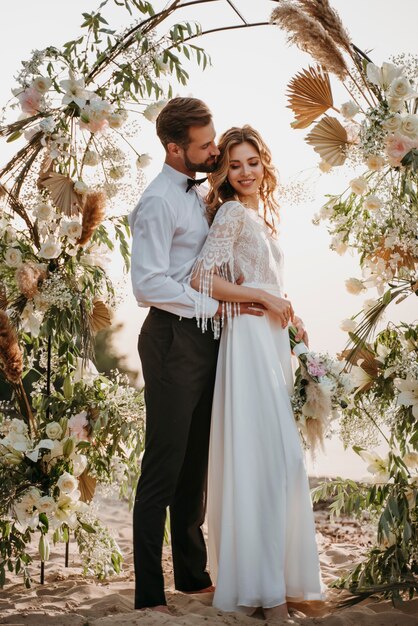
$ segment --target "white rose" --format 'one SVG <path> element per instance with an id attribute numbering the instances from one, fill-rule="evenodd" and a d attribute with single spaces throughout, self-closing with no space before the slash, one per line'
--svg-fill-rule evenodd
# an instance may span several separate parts
<path id="1" fill-rule="evenodd" d="M 52 82 L 51 78 L 41 76 L 37 76 L 32 82 L 31 87 L 33 87 L 38 92 L 43 94 L 47 92 L 51 86 Z"/>
<path id="2" fill-rule="evenodd" d="M 360 109 L 356 103 L 352 101 L 348 101 L 348 102 L 342 104 L 340 108 L 340 112 L 345 119 L 350 120 L 360 111 Z"/>
<path id="3" fill-rule="evenodd" d="M 13 248 L 8 248 L 5 254 L 5 263 L 10 267 L 18 267 L 23 264 L 22 263 L 22 255 L 19 249 L 15 248 L 11 247 Z"/>
<path id="4" fill-rule="evenodd" d="M 363 205 L 363 208 L 370 211 L 374 211 L 379 209 L 382 208 L 383 204 L 382 200 L 376 195 L 370 195 L 365 198 Z"/>
<path id="5" fill-rule="evenodd" d="M 136 162 L 137 166 L 139 169 L 143 169 L 147 167 L 151 164 L 152 158 L 148 153 L 144 153 L 140 155 L 139 155 Z"/>
<path id="6" fill-rule="evenodd" d="M 108 117 L 109 126 L 114 129 L 119 129 L 126 121 L 128 117 L 128 115 L 127 111 L 123 110 L 119 110 L 119 111 L 111 113 Z"/>
<path id="7" fill-rule="evenodd" d="M 151 122 L 155 122 L 158 116 L 161 111 L 165 106 L 167 101 L 166 100 L 162 100 L 156 102 L 149 105 L 144 109 L 143 114 L 146 119 Z"/>
<path id="8" fill-rule="evenodd" d="M 36 206 L 33 212 L 36 218 L 40 221 L 47 221 L 51 219 L 55 215 L 55 211 L 51 204 L 47 202 L 39 202 Z"/>
<path id="9" fill-rule="evenodd" d="M 88 166 L 95 166 L 99 164 L 100 160 L 100 158 L 97 152 L 92 150 L 87 150 L 84 155 L 84 164 Z"/>
<path id="10" fill-rule="evenodd" d="M 75 182 L 74 187 L 74 191 L 79 194 L 83 195 L 87 194 L 90 190 L 89 186 L 85 183 L 80 180 Z"/>
<path id="11" fill-rule="evenodd" d="M 57 486 L 62 493 L 69 495 L 73 491 L 77 490 L 78 484 L 78 480 L 71 474 L 65 471 L 60 477 L 57 482 Z"/>
<path id="12" fill-rule="evenodd" d="M 39 256 L 46 259 L 53 259 L 58 257 L 61 253 L 61 246 L 58 241 L 51 237 L 42 244 L 39 252 Z"/>
<path id="13" fill-rule="evenodd" d="M 368 184 L 366 179 L 363 177 L 357 177 L 359 178 L 352 179 L 349 184 L 350 184 L 351 189 L 354 193 L 358 195 L 362 195 L 366 192 L 368 188 Z"/>
<path id="14" fill-rule="evenodd" d="M 352 277 L 353 278 L 350 278 L 345 281 L 345 285 L 348 292 L 353 295 L 357 295 L 362 292 L 365 288 L 363 282 L 360 280 L 356 278 Z"/>
<path id="15" fill-rule="evenodd" d="M 346 332 L 352 332 L 356 330 L 357 324 L 353 319 L 348 318 L 341 321 L 340 326 L 341 330 L 345 331 Z"/>
<path id="16" fill-rule="evenodd" d="M 61 425 L 57 422 L 51 422 L 46 425 L 46 426 L 45 430 L 46 434 L 49 439 L 54 440 L 60 438 L 62 434 L 62 429 Z"/>
<path id="17" fill-rule="evenodd" d="M 406 135 L 412 138 L 416 137 L 418 133 L 418 116 L 413 114 L 409 114 L 402 117 L 401 122 L 401 130 L 402 134 Z"/>
<path id="18" fill-rule="evenodd" d="M 19 434 L 27 434 L 28 432 L 28 427 L 27 425 L 24 421 L 17 418 L 13 418 L 9 426 L 9 433 L 12 432 Z"/>
<path id="19" fill-rule="evenodd" d="M 332 165 L 325 160 L 323 158 L 318 165 L 318 167 L 322 173 L 327 173 L 332 170 Z"/>
<path id="20" fill-rule="evenodd" d="M 388 97 L 387 100 L 389 108 L 391 112 L 397 113 L 402 109 L 404 104 L 404 100 L 396 98 L 390 97 Z"/>
<path id="21" fill-rule="evenodd" d="M 412 98 L 418 95 L 412 90 L 411 85 L 409 79 L 403 76 L 399 76 L 392 81 L 389 88 L 389 96 L 395 99 L 403 100 Z"/>
<path id="22" fill-rule="evenodd" d="M 114 180 L 117 180 L 122 179 L 125 173 L 124 168 L 121 166 L 113 166 L 109 171 L 109 177 Z"/>
<path id="23" fill-rule="evenodd" d="M 81 234 L 82 230 L 82 225 L 77 220 L 73 220 L 68 222 L 62 222 L 60 230 L 62 235 L 66 236 L 70 239 L 75 240 L 79 238 Z"/>
<path id="24" fill-rule="evenodd" d="M 385 164 L 385 160 L 382 156 L 376 155 L 369 155 L 366 160 L 366 164 L 369 170 L 374 171 L 379 171 Z"/>
<path id="25" fill-rule="evenodd" d="M 53 497 L 47 496 L 43 496 L 37 501 L 35 505 L 37 509 L 40 513 L 51 514 L 55 512 L 56 506 L 56 502 Z"/>

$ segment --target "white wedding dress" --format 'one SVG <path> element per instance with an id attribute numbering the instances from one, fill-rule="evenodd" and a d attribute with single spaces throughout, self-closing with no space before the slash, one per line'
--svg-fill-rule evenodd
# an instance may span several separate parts
<path id="1" fill-rule="evenodd" d="M 243 607 L 272 607 L 283 603 L 288 599 L 319 600 L 323 597 L 313 515 L 303 453 L 289 398 L 293 385 L 290 345 L 287 330 L 282 329 L 278 320 L 266 313 L 263 317 L 246 315 L 231 317 L 231 304 L 225 309 L 218 361 L 213 406 L 209 460 L 208 509 L 209 565 L 216 589 L 213 603 L 217 608 L 227 611 L 236 611 Z M 245 285 L 262 288 L 283 297 L 283 257 L 275 239 L 271 236 L 263 218 L 236 201 L 226 203 L 219 209 L 195 267 L 201 274 L 201 291 L 209 295 L 214 271 L 233 282 L 241 273 L 245 278 Z M 208 321 L 202 301 L 196 314 L 205 329 Z"/>

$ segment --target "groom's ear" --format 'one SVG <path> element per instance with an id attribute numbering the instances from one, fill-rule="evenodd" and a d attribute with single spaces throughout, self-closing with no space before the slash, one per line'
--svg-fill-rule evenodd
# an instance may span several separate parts
<path id="1" fill-rule="evenodd" d="M 183 155 L 183 148 L 177 144 L 173 142 L 169 142 L 171 143 L 168 143 L 166 148 L 167 152 L 169 155 L 178 157 Z"/>

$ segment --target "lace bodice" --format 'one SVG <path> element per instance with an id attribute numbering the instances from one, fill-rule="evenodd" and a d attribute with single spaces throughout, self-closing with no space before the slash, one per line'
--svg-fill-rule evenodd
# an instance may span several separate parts
<path id="1" fill-rule="evenodd" d="M 256 212 L 245 207 L 237 201 L 229 201 L 222 205 L 216 215 L 204 245 L 193 269 L 192 276 L 200 272 L 200 292 L 206 295 L 212 295 L 212 280 L 214 272 L 231 282 L 235 282 L 240 275 L 244 276 L 245 284 L 270 285 L 283 291 L 283 255 L 275 238 L 270 234 L 269 230 L 262 217 L 258 216 Z M 207 325 L 207 317 L 204 310 L 204 303 L 203 299 L 196 305 L 196 318 L 201 321 L 203 331 Z M 224 308 L 222 318 L 229 317 L 232 313 L 232 306 L 227 304 Z M 214 328 L 215 336 L 219 335 L 219 329 L 215 323 Z"/>

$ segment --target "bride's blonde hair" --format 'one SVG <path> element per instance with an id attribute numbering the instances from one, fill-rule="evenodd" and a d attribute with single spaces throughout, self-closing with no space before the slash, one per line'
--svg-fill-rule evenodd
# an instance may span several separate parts
<path id="1" fill-rule="evenodd" d="M 264 176 L 259 191 L 260 196 L 264 209 L 264 219 L 273 234 L 277 234 L 275 225 L 278 221 L 279 215 L 279 206 L 274 194 L 278 185 L 276 169 L 272 164 L 272 157 L 269 149 L 258 132 L 249 125 L 245 125 L 241 128 L 233 127 L 223 133 L 218 144 L 220 152 L 218 159 L 216 171 L 207 175 L 210 187 L 206 200 L 209 222 L 212 223 L 218 209 L 226 201 L 236 198 L 236 193 L 227 179 L 230 160 L 230 152 L 232 147 L 248 141 L 259 153 L 261 162 L 264 168 Z"/>

